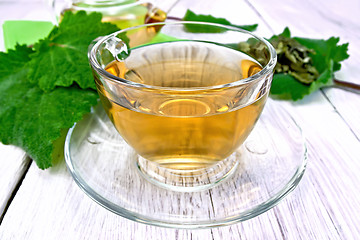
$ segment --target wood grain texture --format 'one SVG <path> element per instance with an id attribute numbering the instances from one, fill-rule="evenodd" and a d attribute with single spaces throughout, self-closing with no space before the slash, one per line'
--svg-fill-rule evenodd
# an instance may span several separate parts
<path id="1" fill-rule="evenodd" d="M 167 239 L 205 239 L 211 239 L 211 230 L 189 231 L 168 229 L 149 226 L 142 224 L 136 223 L 118 216 L 104 209 L 94 202 L 82 192 L 73 180 L 67 170 L 63 161 L 62 163 L 46 171 L 39 170 L 35 165 L 32 165 L 19 191 L 9 209 L 0 228 L 0 239 Z"/>
<path id="2" fill-rule="evenodd" d="M 0 160 L 1 171 L 0 178 L 0 221 L 4 214 L 9 201 L 10 201 L 15 190 L 19 182 L 27 170 L 31 160 L 26 156 L 25 152 L 18 148 L 13 146 L 4 145 L 0 143 L 0 153 L 1 151 Z"/>
<path id="3" fill-rule="evenodd" d="M 181 230 L 160 228 L 132 222 L 107 211 L 88 198 L 76 185 L 67 171 L 63 163 L 49 170 L 43 171 L 32 165 L 8 210 L 0 227 L 0 239 L 357 239 L 360 235 L 360 215 L 358 211 L 360 204 L 358 187 L 360 183 L 360 124 L 360 96 L 340 89 L 327 89 L 317 92 L 296 103 L 280 102 L 292 115 L 301 126 L 309 148 L 309 164 L 299 187 L 273 209 L 251 220 L 226 227 L 201 230 Z M 254 1 L 236 1 L 212 2 L 201 0 L 195 1 L 183 0 L 173 10 L 172 15 L 182 16 L 188 7 L 202 14 L 213 14 L 220 17 L 225 17 L 235 24 L 248 24 L 259 23 L 259 34 L 266 36 L 281 32 L 285 26 L 289 26 L 295 36 L 326 38 L 334 35 L 340 36 L 343 42 L 350 42 L 350 59 L 344 62 L 343 69 L 336 75 L 340 79 L 359 83 L 358 68 L 360 61 L 360 25 L 356 19 L 360 10 L 360 1 L 299 1 L 262 0 Z M 0 148 L 1 162 L 6 151 Z M 15 170 L 6 179 L 16 178 Z M 2 174 L 7 168 L 1 164 L 0 170 Z M 2 175 L 0 181 L 2 187 L 5 181 Z M 17 169 L 15 165 L 11 164 L 10 168 Z M 21 159 L 24 155 L 19 155 L 16 159 Z"/>
<path id="4" fill-rule="evenodd" d="M 287 26 L 290 28 L 293 36 L 327 39 L 333 36 L 340 37 L 340 44 L 349 42 L 349 52 L 350 58 L 343 62 L 341 71 L 335 73 L 335 78 L 345 81 L 360 84 L 360 79 L 358 76 L 358 70 L 360 62 L 360 50 L 359 46 L 360 32 L 360 24 L 354 20 L 360 10 L 360 1 L 353 1 L 339 2 L 334 0 L 328 1 L 322 0 L 314 2 L 309 0 L 301 1 L 297 1 L 293 0 L 285 2 L 278 0 L 272 1 L 257 1 L 250 4 L 259 12 L 264 20 L 271 26 L 273 33 L 279 33 Z M 337 88 L 331 87 L 322 91 L 326 98 L 333 107 L 333 111 L 336 111 L 347 124 L 355 136 L 359 139 L 360 129 L 360 125 L 357 123 L 360 119 L 360 91 L 352 92 Z M 310 97 L 306 97 L 302 102 L 307 102 Z"/>

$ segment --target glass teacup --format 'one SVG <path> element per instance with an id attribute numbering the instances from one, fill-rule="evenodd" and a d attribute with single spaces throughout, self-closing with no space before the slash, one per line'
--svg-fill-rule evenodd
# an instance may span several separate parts
<path id="1" fill-rule="evenodd" d="M 139 155 L 137 162 L 138 168 L 143 175 L 151 181 L 164 187 L 177 190 L 190 191 L 212 186 L 226 177 L 236 168 L 238 161 L 235 151 L 245 140 L 252 130 L 261 113 L 268 96 L 276 60 L 276 51 L 266 40 L 251 33 L 234 27 L 210 23 L 190 22 L 167 22 L 139 26 L 126 29 L 98 39 L 89 49 L 89 58 L 98 91 L 103 107 L 117 130 L 123 138 Z M 256 51 L 261 51 L 261 60 L 243 53 L 244 47 L 256 46 Z"/>

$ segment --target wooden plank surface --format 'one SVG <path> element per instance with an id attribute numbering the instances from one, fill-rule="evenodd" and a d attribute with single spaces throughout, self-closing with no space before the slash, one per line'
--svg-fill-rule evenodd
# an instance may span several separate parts
<path id="1" fill-rule="evenodd" d="M 167 238 L 172 239 L 189 239 L 191 235 L 195 239 L 211 239 L 211 230 L 206 230 L 195 232 L 183 230 L 175 230 L 155 227 L 137 223 L 118 216 L 108 211 L 101 207 L 84 194 L 75 183 L 66 169 L 64 161 L 62 163 L 46 171 L 39 170 L 35 165 L 32 165 L 18 193 L 10 207 L 0 227 L 0 239 L 163 239 Z"/>
<path id="2" fill-rule="evenodd" d="M 337 72 L 335 76 L 338 79 L 349 82 L 360 84 L 360 79 L 358 76 L 358 67 L 360 63 L 360 50 L 359 46 L 360 32 L 360 24 L 354 20 L 360 10 L 360 1 L 349 1 L 341 2 L 332 0 L 328 1 L 324 0 L 314 1 L 309 0 L 301 1 L 297 1 L 293 0 L 284 2 L 279 0 L 267 1 L 259 1 L 249 2 L 253 7 L 269 25 L 274 33 L 279 33 L 287 26 L 290 28 L 293 36 L 328 39 L 332 36 L 340 37 L 341 43 L 350 42 L 349 51 L 350 58 L 343 62 L 341 71 Z M 358 124 L 360 117 L 360 91 L 351 92 L 336 88 L 326 88 L 323 92 L 330 103 L 352 130 L 353 134 L 360 140 L 360 124 Z"/>
<path id="3" fill-rule="evenodd" d="M 31 160 L 26 156 L 25 152 L 18 148 L 17 147 L 4 145 L 0 143 L 0 154 L 1 152 L 0 159 L 1 168 L 0 181 L 0 223 L 4 215 L 8 204 L 11 199 L 15 193 L 19 183 L 22 179 L 28 168 Z"/>
<path id="4" fill-rule="evenodd" d="M 29 166 L 30 160 L 22 150 L 13 146 L 7 146 L 0 143 L 0 217 L 0 221 L 6 208 L 9 200 L 11 200 L 13 192 L 16 190 L 18 183 L 22 180 L 23 174 L 25 174 Z M 40 1 L 34 1 L 30 3 L 26 1 L 6 2 L 0 0 L 0 27 L 4 20 L 18 20 L 22 19 L 33 20 L 47 20 L 51 19 L 51 14 L 48 10 L 47 5 Z M 0 51 L 5 51 L 4 47 L 2 27 L 0 28 Z"/>
<path id="5" fill-rule="evenodd" d="M 338 89 L 328 89 L 319 91 L 297 103 L 280 102 L 301 125 L 309 148 L 309 164 L 299 187 L 276 207 L 260 216 L 245 222 L 226 227 L 201 230 L 183 230 L 160 228 L 132 222 L 107 211 L 88 198 L 76 185 L 62 163 L 46 171 L 39 170 L 33 163 L 24 179 L 0 226 L 0 239 L 356 239 L 360 234 L 360 215 L 358 211 L 360 204 L 358 188 L 360 181 L 360 140 L 359 113 L 360 99 L 359 95 Z M 359 32 L 360 24 L 352 18 L 360 11 L 359 3 L 355 1 L 344 3 L 332 1 L 270 1 L 227 1 L 211 5 L 206 1 L 184 1 L 172 11 L 174 15 L 181 16 L 188 7 L 199 13 L 210 14 L 227 18 L 235 24 L 245 24 L 260 23 L 259 34 L 266 36 L 281 32 L 285 26 L 289 26 L 293 33 L 298 36 L 327 38 L 333 35 L 340 36 L 343 41 L 349 41 L 351 58 L 345 62 L 343 70 L 337 75 L 346 81 L 359 82 L 356 66 L 359 65 Z M 1 185 L 5 181 L 0 178 Z M 5 150 L 0 149 L 2 155 Z M 7 169 L 2 166 L 1 171 Z"/>

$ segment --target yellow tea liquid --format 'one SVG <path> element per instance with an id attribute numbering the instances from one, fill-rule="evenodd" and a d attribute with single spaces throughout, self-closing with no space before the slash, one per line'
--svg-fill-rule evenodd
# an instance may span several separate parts
<path id="1" fill-rule="evenodd" d="M 167 16 L 166 12 L 158 8 L 152 6 L 152 4 L 146 2 L 142 3 L 138 3 L 129 1 L 124 3 L 125 5 L 119 2 L 119 3 L 114 2 L 113 4 L 101 4 L 101 1 L 93 1 L 84 0 L 73 2 L 69 8 L 63 10 L 60 14 L 60 21 L 63 17 L 66 11 L 70 11 L 75 12 L 80 10 L 84 10 L 88 12 L 99 12 L 103 14 L 102 22 L 109 22 L 116 25 L 121 29 L 123 29 L 147 23 L 164 22 Z"/>
<path id="2" fill-rule="evenodd" d="M 255 101 L 249 102 L 240 107 L 235 104 L 241 100 L 242 94 L 229 95 L 225 88 L 204 95 L 205 90 L 195 90 L 190 93 L 185 93 L 175 90 L 167 90 L 166 94 L 159 94 L 155 91 L 145 91 L 142 95 L 140 90 L 134 93 L 119 84 L 119 88 L 115 90 L 120 96 L 121 101 L 115 102 L 110 93 L 106 91 L 100 81 L 95 79 L 101 100 L 109 117 L 121 135 L 142 157 L 160 164 L 165 167 L 175 169 L 197 169 L 209 166 L 227 157 L 241 145 L 250 133 L 262 110 L 268 93 L 257 92 L 253 93 L 245 87 L 238 91 L 244 94 L 255 94 Z M 186 41 L 182 42 L 171 42 L 140 47 L 132 50 L 130 57 L 123 62 L 112 61 L 106 68 L 108 72 L 116 76 L 139 83 L 155 86 L 193 89 L 198 87 L 206 87 L 224 84 L 248 77 L 258 72 L 262 69 L 260 65 L 243 53 L 213 44 Z"/>

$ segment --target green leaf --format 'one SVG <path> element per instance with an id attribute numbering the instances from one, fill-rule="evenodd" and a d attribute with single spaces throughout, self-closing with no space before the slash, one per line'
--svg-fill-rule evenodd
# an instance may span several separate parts
<path id="1" fill-rule="evenodd" d="M 96 38 L 100 36 L 107 35 L 118 30 L 116 26 L 109 23 L 101 23 L 102 15 L 94 12 L 88 15 L 84 11 L 80 11 L 75 14 L 68 10 L 65 14 L 59 26 L 54 28 L 51 32 L 48 37 L 35 44 L 35 53 L 31 55 L 31 60 L 28 64 L 29 70 L 28 77 L 31 83 L 37 83 L 42 90 L 47 91 L 53 90 L 57 86 L 61 86 L 65 87 L 70 86 L 76 83 L 82 88 L 91 88 L 95 89 L 94 81 L 88 63 L 87 52 L 89 44 Z"/>
<path id="2" fill-rule="evenodd" d="M 295 101 L 301 99 L 306 95 L 310 93 L 310 87 L 298 81 L 292 76 L 289 74 L 280 73 L 274 75 L 271 87 L 271 94 L 276 97 L 282 99 L 294 100 Z"/>
<path id="3" fill-rule="evenodd" d="M 294 63 L 290 63 L 287 68 L 285 68 L 286 62 L 282 62 L 282 68 L 277 67 L 276 69 L 279 73 L 274 75 L 273 83 L 271 90 L 271 94 L 280 98 L 287 99 L 298 100 L 322 87 L 333 85 L 334 72 L 340 70 L 341 66 L 340 62 L 348 58 L 348 43 L 338 45 L 340 39 L 338 38 L 332 37 L 326 40 L 320 39 L 313 39 L 296 37 L 292 38 L 289 30 L 287 27 L 281 34 L 273 36 L 270 40 L 273 44 L 280 41 L 288 43 L 291 54 L 294 54 L 296 50 L 299 57 L 302 52 L 304 61 L 307 57 L 305 53 L 307 53 L 311 60 L 309 67 L 309 62 L 303 65 L 304 67 L 301 72 L 297 72 Z M 316 76 L 316 79 L 308 79 L 309 84 L 300 83 L 299 80 L 294 77 L 301 76 L 306 78 Z M 292 70 L 288 75 L 280 72 L 279 69 L 288 69 Z M 315 76 L 314 67 L 319 74 Z M 307 82 L 304 78 L 303 82 Z M 279 57 L 279 62 L 282 60 Z"/>
<path id="4" fill-rule="evenodd" d="M 203 22 L 216 23 L 235 27 L 243 29 L 249 31 L 255 31 L 257 28 L 258 24 L 248 25 L 236 25 L 232 24 L 227 20 L 224 18 L 217 18 L 210 15 L 206 15 L 196 14 L 190 10 L 188 10 L 183 18 L 184 21 L 192 21 Z M 185 25 L 187 29 L 189 32 L 202 33 L 215 33 L 224 32 L 227 30 L 220 30 L 219 28 L 215 28 L 210 26 L 192 25 Z"/>
<path id="5" fill-rule="evenodd" d="M 291 33 L 288 27 L 286 27 L 283 31 L 283 32 L 278 35 L 275 35 L 270 38 L 269 41 L 271 41 L 279 39 L 279 37 L 289 38 L 291 37 Z"/>
<path id="6" fill-rule="evenodd" d="M 90 111 L 90 107 L 96 104 L 98 96 L 94 90 L 83 90 L 76 86 L 72 86 L 67 88 L 59 87 L 50 92 L 45 92 L 39 88 L 36 84 L 30 83 L 27 79 L 28 69 L 26 64 L 29 60 L 29 56 L 32 50 L 24 46 L 17 46 L 15 50 L 11 50 L 6 54 L 0 52 L 0 141 L 6 144 L 12 144 L 20 147 L 25 150 L 41 169 L 49 168 L 52 164 L 54 147 L 54 143 L 61 135 L 61 130 L 70 128 L 75 122 L 80 120 L 84 114 Z"/>
<path id="7" fill-rule="evenodd" d="M 329 86 L 333 85 L 333 79 L 334 75 L 333 66 L 333 60 L 331 60 L 327 69 L 321 73 L 317 80 L 313 82 L 310 86 L 311 91 L 310 93 L 315 91 L 321 88 L 322 87 Z"/>
<path id="8" fill-rule="evenodd" d="M 340 70 L 341 66 L 340 62 L 348 58 L 349 56 L 347 52 L 348 48 L 348 43 L 340 45 L 338 46 L 339 38 L 332 37 L 327 40 L 317 39 L 312 39 L 295 37 L 294 39 L 304 46 L 315 51 L 311 56 L 313 60 L 314 65 L 318 70 L 320 72 L 325 71 L 329 66 L 331 61 L 333 61 L 333 65 L 334 71 Z"/>
<path id="9" fill-rule="evenodd" d="M 29 55 L 34 52 L 33 51 L 32 49 L 24 45 L 16 45 L 14 50 L 10 50 L 6 53 L 0 52 L 0 78 L 10 75 L 15 71 L 19 70 L 20 69 L 24 67 L 22 66 L 30 60 Z"/>
<path id="10" fill-rule="evenodd" d="M 309 85 L 301 83 L 290 74 L 279 73 L 274 75 L 270 93 L 277 98 L 296 101 L 301 99 L 313 92 L 314 92 L 322 87 L 327 86 L 331 86 L 332 84 L 333 73 L 332 68 L 332 63 L 330 63 L 330 68 L 325 70 L 318 78 L 317 80 L 313 82 Z"/>

